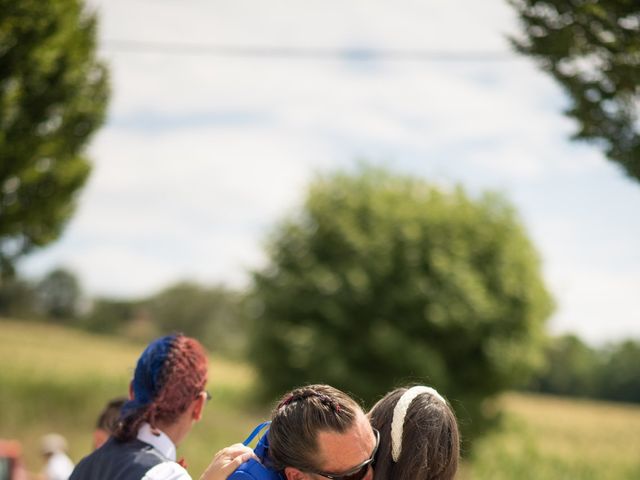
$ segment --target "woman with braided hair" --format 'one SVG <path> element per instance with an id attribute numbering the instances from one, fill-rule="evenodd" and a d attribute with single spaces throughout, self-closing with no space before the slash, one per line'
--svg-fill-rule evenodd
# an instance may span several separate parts
<path id="1" fill-rule="evenodd" d="M 83 459 L 73 471 L 70 480 L 192 480 L 190 476 L 180 463 L 176 462 L 176 447 L 187 437 L 195 422 L 200 420 L 209 395 L 206 391 L 208 360 L 203 347 L 197 340 L 180 334 L 164 336 L 150 343 L 139 358 L 130 387 L 130 400 L 123 405 L 118 423 L 112 437 L 105 444 Z M 200 480 L 223 480 L 239 465 L 253 455 L 250 449 L 241 445 L 234 445 L 218 453 Z"/>
<path id="2" fill-rule="evenodd" d="M 401 388 L 391 391 L 374 406 L 368 414 L 372 426 L 380 432 L 380 444 L 375 461 L 374 480 L 450 480 L 454 478 L 457 470 L 459 457 L 459 434 L 456 418 L 447 401 L 434 388 L 423 386 L 415 386 L 408 388 Z"/>

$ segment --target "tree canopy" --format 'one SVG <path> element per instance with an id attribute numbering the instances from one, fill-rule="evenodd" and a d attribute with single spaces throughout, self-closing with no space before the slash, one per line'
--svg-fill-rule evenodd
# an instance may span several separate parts
<path id="1" fill-rule="evenodd" d="M 58 320 L 69 320 L 73 319 L 77 316 L 81 297 L 81 290 L 79 281 L 73 273 L 62 268 L 56 268 L 47 274 L 37 285 L 35 290 L 37 303 L 41 312 L 51 319 Z"/>
<path id="2" fill-rule="evenodd" d="M 268 266 L 254 274 L 254 287 L 250 309 L 253 313 L 252 356 L 267 395 L 271 398 L 296 385 L 312 382 L 330 383 L 371 403 L 399 384 L 418 382 L 433 385 L 459 405 L 467 438 L 486 427 L 487 413 L 482 404 L 500 391 L 521 381 L 538 361 L 544 323 L 553 305 L 541 277 L 538 257 L 512 207 L 501 196 L 489 193 L 474 201 L 461 188 L 447 189 L 383 170 L 366 168 L 354 174 L 339 173 L 318 178 L 310 187 L 303 210 L 277 226 L 268 244 Z"/>
<path id="3" fill-rule="evenodd" d="M 245 351 L 246 335 L 242 305 L 242 295 L 222 286 L 207 287 L 190 282 L 180 282 L 164 289 L 143 302 L 153 324 L 157 326 L 160 332 L 167 333 L 174 331 L 179 331 L 198 338 L 207 347 L 219 354 L 238 357 Z"/>
<path id="4" fill-rule="evenodd" d="M 588 345 L 574 335 L 568 334 L 555 338 L 551 338 L 546 349 L 546 365 L 531 380 L 527 387 L 531 390 L 558 395 L 587 397 L 628 402 L 640 402 L 640 340 L 628 339 L 596 348 Z"/>
<path id="5" fill-rule="evenodd" d="M 640 3 L 636 0 L 604 0 L 592 1 L 558 0 L 509 0 L 517 11 L 523 28 L 524 37 L 512 40 L 519 51 L 536 59 L 542 68 L 558 81 L 570 98 L 570 105 L 566 112 L 568 116 L 576 120 L 579 126 L 573 138 L 594 142 L 601 146 L 609 159 L 619 164 L 630 177 L 640 180 L 640 124 L 637 119 L 640 108 Z"/>
<path id="6" fill-rule="evenodd" d="M 96 36 L 96 16 L 85 11 L 81 0 L 0 0 L 0 274 L 5 278 L 13 273 L 16 260 L 36 247 L 43 246 L 56 239 L 73 212 L 75 196 L 88 178 L 90 166 L 82 151 L 91 135 L 102 123 L 109 94 L 106 68 L 95 58 Z"/>

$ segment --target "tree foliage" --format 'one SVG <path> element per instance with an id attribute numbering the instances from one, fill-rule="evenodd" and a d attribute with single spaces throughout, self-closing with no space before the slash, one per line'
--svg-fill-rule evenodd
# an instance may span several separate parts
<path id="1" fill-rule="evenodd" d="M 104 67 L 95 58 L 96 17 L 84 11 L 81 0 L 0 0 L 0 274 L 5 277 L 12 274 L 16 260 L 34 248 L 45 245 L 57 238 L 73 210 L 74 197 L 86 180 L 90 169 L 82 150 L 92 134 L 102 122 L 108 97 L 107 75 Z"/>
<path id="2" fill-rule="evenodd" d="M 542 68 L 554 77 L 569 95 L 570 105 L 566 113 L 579 123 L 574 138 L 596 142 L 602 146 L 608 158 L 622 166 L 628 175 L 640 181 L 640 125 L 637 120 L 640 107 L 640 3 L 636 0 L 599 0 L 595 1 L 555 0 L 509 0 L 518 12 L 524 31 L 524 38 L 513 41 L 516 47 L 521 52 L 538 60 Z"/>
<path id="3" fill-rule="evenodd" d="M 545 361 L 545 367 L 536 373 L 530 384 L 531 389 L 545 393 L 551 393 L 561 395 L 588 397 L 594 396 L 597 392 L 597 387 L 600 364 L 600 360 L 597 351 L 587 345 L 574 335 L 566 335 L 550 339 L 546 348 Z"/>
<path id="4" fill-rule="evenodd" d="M 560 395 L 596 398 L 610 400 L 640 403 L 640 341 L 628 339 L 617 343 L 611 343 L 599 348 L 588 346 L 573 334 L 550 339 L 545 354 L 546 365 L 533 378 L 527 386 L 529 390 Z"/>
<path id="5" fill-rule="evenodd" d="M 36 286 L 35 291 L 36 297 L 36 301 L 40 311 L 46 316 L 55 320 L 70 320 L 76 318 L 78 312 L 81 295 L 81 290 L 80 285 L 75 275 L 67 270 L 61 268 L 57 268 L 48 273 Z"/>
<path id="6" fill-rule="evenodd" d="M 640 403 L 640 341 L 627 340 L 615 345 L 609 347 L 605 352 L 603 364 L 600 377 L 598 397 L 620 401 Z"/>
<path id="7" fill-rule="evenodd" d="M 93 299 L 91 308 L 85 317 L 81 319 L 78 325 L 90 331 L 98 333 L 117 334 L 122 335 L 127 326 L 131 325 L 140 316 L 143 309 L 140 300 L 133 300 L 115 299 L 104 297 Z M 152 340 L 150 338 L 143 340 Z"/>
<path id="8" fill-rule="evenodd" d="M 196 337 L 214 352 L 228 356 L 238 356 L 244 352 L 246 341 L 246 334 L 241 295 L 229 289 L 222 287 L 208 287 L 188 282 L 180 282 L 165 289 L 144 302 L 146 308 L 153 324 L 157 326 L 160 332 L 167 333 L 178 331 Z"/>
<path id="9" fill-rule="evenodd" d="M 1 280 L 0 281 L 0 316 L 18 318 L 28 318 L 35 316 L 34 307 L 34 289 L 32 284 L 20 278 L 15 277 Z"/>
<path id="10" fill-rule="evenodd" d="M 296 385 L 311 382 L 327 382 L 371 402 L 396 385 L 416 381 L 434 385 L 461 406 L 460 412 L 467 435 L 481 431 L 488 416 L 482 405 L 495 394 L 521 380 L 536 363 L 544 322 L 551 310 L 552 303 L 541 278 L 538 257 L 510 204 L 494 193 L 473 201 L 460 187 L 450 191 L 410 178 L 367 167 L 354 174 L 337 174 L 321 177 L 311 185 L 302 212 L 278 225 L 268 245 L 269 265 L 254 274 L 252 356 L 267 396 L 275 396 Z"/>

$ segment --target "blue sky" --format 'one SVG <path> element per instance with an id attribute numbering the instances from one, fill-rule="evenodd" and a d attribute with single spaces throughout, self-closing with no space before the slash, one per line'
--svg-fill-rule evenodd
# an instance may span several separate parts
<path id="1" fill-rule="evenodd" d="M 305 187 L 317 172 L 352 166 L 362 158 L 445 185 L 460 183 L 474 195 L 488 189 L 502 191 L 516 207 L 542 258 L 545 278 L 558 306 L 548 325 L 553 333 L 573 331 L 594 344 L 640 334 L 640 255 L 634 240 L 640 237 L 640 183 L 629 180 L 593 146 L 568 141 L 574 126 L 561 112 L 568 102 L 557 86 L 530 61 L 510 54 L 506 34 L 518 31 L 512 10 L 501 0 L 362 1 L 156 0 L 95 0 L 89 3 L 101 14 L 99 52 L 111 67 L 113 95 L 106 126 L 96 136 L 88 149 L 95 169 L 79 200 L 78 211 L 59 242 L 25 259 L 20 268 L 33 278 L 60 264 L 76 271 L 88 293 L 131 297 L 151 293 L 179 279 L 246 285 L 248 270 L 264 264 L 263 243 L 270 226 L 299 206 Z M 339 58 L 268 58 L 217 56 L 197 49 L 212 46 L 308 48 L 352 52 Z M 409 50 L 470 57 L 466 60 L 387 61 L 364 53 L 376 50 Z M 198 46 L 169 53 L 160 48 L 144 54 L 117 41 Z M 487 52 L 493 60 L 476 59 Z"/>

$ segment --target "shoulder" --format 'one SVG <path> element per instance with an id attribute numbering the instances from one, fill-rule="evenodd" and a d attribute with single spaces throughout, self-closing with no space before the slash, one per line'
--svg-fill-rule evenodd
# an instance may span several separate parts
<path id="1" fill-rule="evenodd" d="M 74 468 L 72 461 L 65 455 L 61 453 L 53 455 L 49 461 L 46 466 L 46 472 L 49 478 L 56 479 L 61 478 L 65 479 L 69 477 Z"/>
<path id="2" fill-rule="evenodd" d="M 136 440 L 121 443 L 110 440 L 104 445 L 81 460 L 74 470 L 70 480 L 128 479 L 142 479 L 148 480 L 163 479 L 182 479 L 186 477 L 161 477 L 154 476 L 150 477 L 144 476 L 158 465 L 169 461 L 154 451 L 151 446 Z M 190 480 L 187 476 L 185 480 Z"/>
<path id="3" fill-rule="evenodd" d="M 178 463 L 170 461 L 166 461 L 155 466 L 148 470 L 142 480 L 192 480 L 188 472 L 181 466 Z"/>

